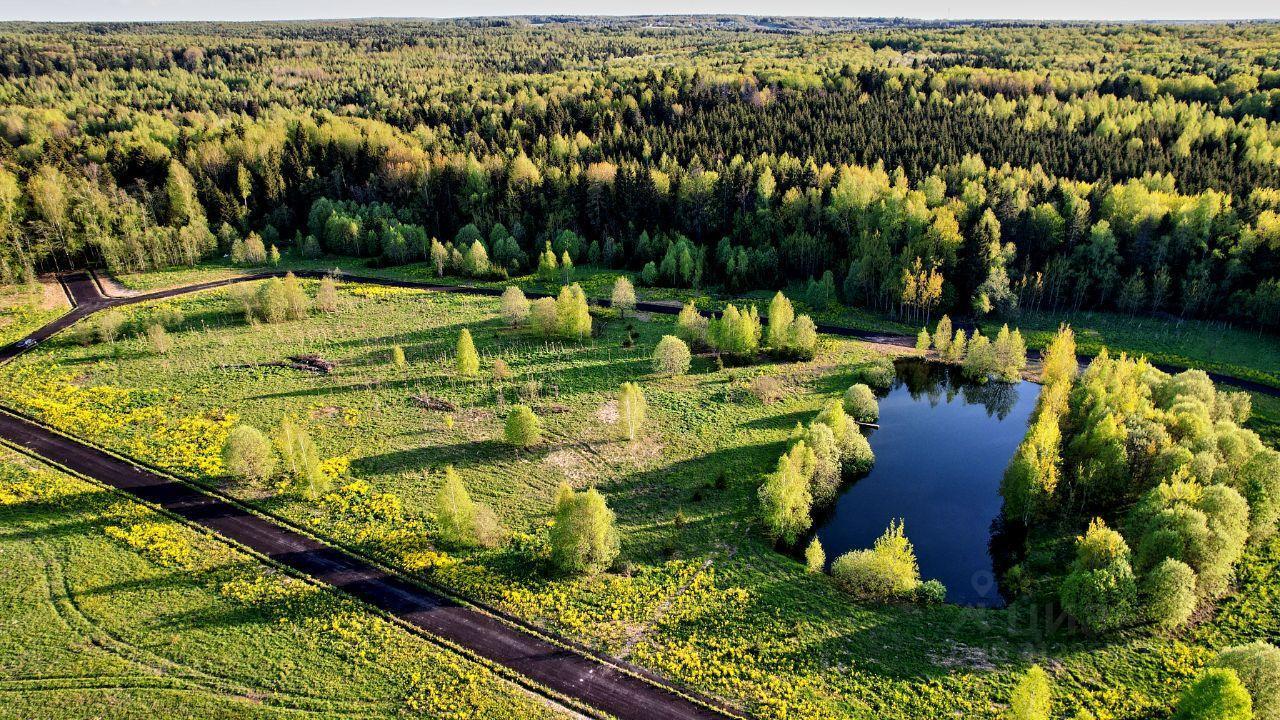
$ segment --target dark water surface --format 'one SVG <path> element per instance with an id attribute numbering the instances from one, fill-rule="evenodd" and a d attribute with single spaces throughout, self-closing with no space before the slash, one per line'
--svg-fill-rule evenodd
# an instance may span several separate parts
<path id="1" fill-rule="evenodd" d="M 888 395 L 880 400 L 880 429 L 867 431 L 876 459 L 872 472 L 850 485 L 818 521 L 817 534 L 830 560 L 850 550 L 870 547 L 895 517 L 904 519 L 906 536 L 913 542 L 923 579 L 937 578 L 946 585 L 948 602 L 970 605 L 1003 606 L 996 583 L 991 548 L 993 525 L 1001 510 L 1000 483 L 1005 468 L 1023 437 L 1041 387 L 1030 382 L 973 384 L 965 382 L 957 370 L 915 360 L 898 362 L 898 378 Z"/>

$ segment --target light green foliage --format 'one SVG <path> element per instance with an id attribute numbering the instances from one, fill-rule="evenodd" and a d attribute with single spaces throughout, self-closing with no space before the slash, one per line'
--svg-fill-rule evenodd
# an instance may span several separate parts
<path id="1" fill-rule="evenodd" d="M 1188 621 L 1198 605 L 1196 573 L 1184 562 L 1168 557 L 1150 570 L 1143 579 L 1143 591 L 1146 617 L 1160 628 L 1169 629 L 1180 627 Z"/>
<path id="2" fill-rule="evenodd" d="M 619 311 L 620 316 L 624 317 L 634 310 L 637 301 L 634 287 L 627 277 L 621 275 L 615 280 L 610 297 L 610 305 Z"/>
<path id="3" fill-rule="evenodd" d="M 816 325 L 808 315 L 801 315 L 792 322 L 787 342 L 787 348 L 789 353 L 796 358 L 804 360 L 811 360 L 816 355 L 818 336 Z"/>
<path id="4" fill-rule="evenodd" d="M 537 271 L 537 275 L 540 280 L 547 283 L 554 282 L 559 278 L 558 266 L 554 252 L 552 251 L 550 242 L 548 241 L 545 246 L 544 252 L 539 255 L 539 262 Z"/>
<path id="5" fill-rule="evenodd" d="M 843 405 L 845 412 L 855 420 L 868 423 L 875 422 L 879 417 L 879 411 L 878 402 L 873 392 L 866 384 L 856 383 L 845 392 L 843 399 Z"/>
<path id="6" fill-rule="evenodd" d="M 1258 720 L 1277 720 L 1280 716 L 1280 648 L 1264 641 L 1257 641 L 1244 645 L 1231 647 L 1224 650 L 1211 663 L 1213 667 L 1228 668 L 1235 672 L 1250 694 L 1254 716 Z"/>
<path id="7" fill-rule="evenodd" d="M 300 496 L 309 500 L 316 500 L 328 490 L 327 479 L 321 471 L 319 454 L 309 432 L 290 416 L 286 414 L 281 420 L 274 439 L 276 449 L 281 459 L 281 468 L 288 478 L 292 490 Z"/>
<path id="8" fill-rule="evenodd" d="M 399 344 L 392 347 L 390 354 L 390 361 L 392 366 L 399 369 L 403 369 L 407 366 L 407 362 L 404 350 Z"/>
<path id="9" fill-rule="evenodd" d="M 871 549 L 851 551 L 837 558 L 832 565 L 832 576 L 842 589 L 860 599 L 880 602 L 912 597 L 921 583 L 918 566 L 913 547 L 907 538 L 901 521 L 893 521 Z"/>
<path id="10" fill-rule="evenodd" d="M 775 471 L 768 476 L 759 491 L 762 517 L 768 534 L 774 541 L 780 541 L 788 545 L 794 544 L 797 538 L 811 526 L 810 512 L 812 497 L 809 486 L 809 476 L 815 461 L 812 450 L 801 441 L 794 444 L 790 451 L 779 458 Z"/>
<path id="11" fill-rule="evenodd" d="M 533 301 L 530 311 L 531 325 L 538 334 L 545 337 L 551 337 L 559 333 L 559 321 L 557 313 L 557 302 L 555 298 L 544 297 Z"/>
<path id="12" fill-rule="evenodd" d="M 96 316 L 91 326 L 92 336 L 97 342 L 108 343 L 114 342 L 120 335 L 126 322 L 125 316 L 118 311 L 110 310 Z"/>
<path id="13" fill-rule="evenodd" d="M 824 571 L 826 563 L 826 554 L 818 538 L 814 537 L 806 548 L 805 553 L 805 561 L 807 572 L 818 574 Z"/>
<path id="14" fill-rule="evenodd" d="M 709 319 L 699 313 L 693 301 L 689 300 L 682 308 L 677 317 L 676 335 L 690 345 L 704 345 L 708 344 Z"/>
<path id="15" fill-rule="evenodd" d="M 785 349 L 789 345 L 791 325 L 795 318 L 795 313 L 791 302 L 781 292 L 777 292 L 773 297 L 769 305 L 767 320 L 767 343 L 770 348 L 776 351 Z"/>
<path id="16" fill-rule="evenodd" d="M 435 499 L 434 518 L 438 537 L 444 544 L 455 547 L 490 546 L 496 545 L 501 530 L 495 514 L 488 506 L 473 501 L 452 466 L 446 466 L 443 483 Z"/>
<path id="17" fill-rule="evenodd" d="M 934 349 L 944 358 L 950 357 L 949 354 L 950 348 L 953 338 L 953 331 L 952 322 L 948 315 L 944 314 L 937 324 L 935 331 L 932 337 L 932 344 Z"/>
<path id="18" fill-rule="evenodd" d="M 459 375 L 466 377 L 472 377 L 478 374 L 480 361 L 469 329 L 463 328 L 459 333 L 455 351 L 455 369 Z"/>
<path id="19" fill-rule="evenodd" d="M 172 349 L 173 341 L 161 323 L 153 323 L 147 327 L 146 332 L 147 341 L 153 352 L 162 355 L 166 354 Z"/>
<path id="20" fill-rule="evenodd" d="M 647 404 L 643 393 L 637 384 L 628 382 L 621 386 L 617 402 L 618 406 L 618 425 L 623 435 L 630 441 L 634 441 L 637 437 L 644 422 L 647 410 Z"/>
<path id="21" fill-rule="evenodd" d="M 503 317 L 512 328 L 521 326 L 528 322 L 530 311 L 530 303 L 522 290 L 515 285 L 506 287 L 501 298 Z"/>
<path id="22" fill-rule="evenodd" d="M 967 350 L 963 360 L 963 368 L 966 376 L 978 382 L 984 382 L 998 371 L 996 351 L 989 339 L 979 332 L 975 332 L 974 336 L 968 341 Z"/>
<path id="23" fill-rule="evenodd" d="M 336 280 L 331 275 L 327 275 L 320 280 L 315 300 L 315 307 L 318 311 L 328 313 L 336 312 L 338 308 L 338 297 Z"/>
<path id="24" fill-rule="evenodd" d="M 305 318 L 309 309 L 310 301 L 294 274 L 289 271 L 281 281 L 284 303 L 284 315 L 286 320 L 299 320 Z"/>
<path id="25" fill-rule="evenodd" d="M 1099 519 L 1094 519 L 1084 536 L 1078 539 L 1076 559 L 1071 572 L 1062 583 L 1060 595 L 1063 608 L 1089 629 L 1104 631 L 1124 626 L 1133 621 L 1137 599 L 1136 583 L 1129 558 L 1129 548 L 1120 534 L 1110 529 Z"/>
<path id="26" fill-rule="evenodd" d="M 657 344 L 654 351 L 653 366 L 655 372 L 662 374 L 674 376 L 683 375 L 688 372 L 691 362 L 691 354 L 688 346 L 680 338 L 670 335 L 665 335 Z"/>
<path id="27" fill-rule="evenodd" d="M 276 454 L 267 438 L 256 428 L 246 425 L 239 425 L 231 430 L 223 446 L 222 453 L 223 462 L 229 473 L 234 477 L 251 482 L 261 482 L 270 478 L 274 472 L 277 460 Z"/>
<path id="28" fill-rule="evenodd" d="M 927 352 L 930 348 L 932 342 L 932 338 L 927 328 L 922 328 L 917 336 L 915 348 L 918 352 L 923 353 Z"/>
<path id="29" fill-rule="evenodd" d="M 255 293 L 253 315 L 259 319 L 269 323 L 275 323 L 282 322 L 288 319 L 290 311 L 290 300 L 283 281 L 279 278 L 271 278 L 259 284 Z"/>
<path id="30" fill-rule="evenodd" d="M 484 245 L 477 239 L 468 246 L 463 257 L 463 269 L 466 274 L 472 277 L 482 277 L 488 275 L 491 269 L 490 261 Z"/>
<path id="31" fill-rule="evenodd" d="M 562 282 L 566 284 L 573 282 L 575 275 L 575 269 L 573 261 L 567 250 L 562 252 L 560 260 L 560 270 Z"/>
<path id="32" fill-rule="evenodd" d="M 603 496 L 594 488 L 578 493 L 565 483 L 558 491 L 555 504 L 554 519 L 550 534 L 551 558 L 552 564 L 563 573 L 597 573 L 608 568 L 620 552 L 620 539 L 613 511 L 609 509 Z"/>
<path id="33" fill-rule="evenodd" d="M 530 408 L 524 405 L 517 405 L 512 407 L 506 419 L 504 427 L 504 437 L 506 442 L 519 448 L 527 448 L 538 444 L 541 440 L 542 431 L 539 419 Z"/>
<path id="34" fill-rule="evenodd" d="M 1251 720 L 1254 716 L 1249 692 L 1233 670 L 1225 668 L 1210 668 L 1201 673 L 1179 699 L 1173 720 Z"/>
<path id="35" fill-rule="evenodd" d="M 590 337 L 592 330 L 592 322 L 585 294 L 581 286 L 576 283 L 570 286 L 562 287 L 555 304 L 557 323 L 557 331 L 562 337 L 579 339 Z"/>
<path id="36" fill-rule="evenodd" d="M 993 358 L 993 369 L 992 374 L 998 379 L 1005 382 L 1016 382 L 1021 379 L 1021 374 L 1026 366 L 1026 346 L 1020 331 L 1016 330 L 1010 331 L 1007 324 L 1000 329 L 992 346 Z"/>
<path id="37" fill-rule="evenodd" d="M 747 358 L 755 354 L 759 347 L 761 336 L 761 325 L 758 314 L 754 306 L 742 311 L 737 306 L 730 304 L 725 309 L 721 317 L 711 321 L 708 331 L 708 338 L 713 348 L 722 353 L 739 358 Z"/>
<path id="38" fill-rule="evenodd" d="M 1016 686 L 1010 698 L 1008 711 L 1003 715 L 1006 720 L 1051 720 L 1051 688 L 1048 675 L 1039 665 L 1032 665 Z"/>

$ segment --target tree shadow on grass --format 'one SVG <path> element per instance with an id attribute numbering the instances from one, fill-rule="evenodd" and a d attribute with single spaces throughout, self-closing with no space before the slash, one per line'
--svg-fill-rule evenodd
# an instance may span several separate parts
<path id="1" fill-rule="evenodd" d="M 459 468 L 491 465 L 517 458 L 517 451 L 505 443 L 495 440 L 476 441 L 427 446 L 366 456 L 352 461 L 352 471 L 358 476 L 374 474 L 401 474 L 439 468 L 449 464 Z M 536 457 L 541 454 L 536 450 L 520 451 L 520 458 Z"/>

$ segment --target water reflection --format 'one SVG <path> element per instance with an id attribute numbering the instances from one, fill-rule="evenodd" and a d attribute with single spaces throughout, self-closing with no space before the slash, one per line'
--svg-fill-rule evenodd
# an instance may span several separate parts
<path id="1" fill-rule="evenodd" d="M 849 550 L 869 547 L 893 518 L 904 518 L 907 535 L 915 546 L 923 577 L 940 579 L 947 587 L 949 602 L 997 607 L 1005 603 L 998 590 L 996 557 L 1003 556 L 1003 546 L 1017 541 L 997 523 L 1001 507 L 999 488 L 1004 469 L 1022 439 L 1041 387 L 1032 383 L 968 383 L 958 369 L 913 360 L 898 362 L 898 380 L 880 402 L 880 428 L 868 434 L 877 461 L 871 473 L 851 484 L 817 521 L 817 534 L 831 559 Z"/>

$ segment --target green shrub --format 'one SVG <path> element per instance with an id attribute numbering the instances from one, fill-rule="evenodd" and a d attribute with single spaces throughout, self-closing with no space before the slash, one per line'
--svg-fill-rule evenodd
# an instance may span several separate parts
<path id="1" fill-rule="evenodd" d="M 946 587 L 942 582 L 936 579 L 930 579 L 921 583 L 917 589 L 916 594 L 917 601 L 925 605 L 939 605 L 945 602 L 946 594 Z"/>
<path id="2" fill-rule="evenodd" d="M 573 491 L 567 484 L 562 484 L 557 494 L 554 522 L 550 531 L 551 563 L 562 572 L 581 573 L 594 573 L 609 568 L 620 552 L 620 541 L 614 513 L 609 509 L 603 496 L 594 487 L 582 493 Z"/>
<path id="3" fill-rule="evenodd" d="M 1169 629 L 1179 627 L 1186 623 L 1196 609 L 1198 602 L 1195 573 L 1188 565 L 1176 559 L 1168 558 L 1153 568 L 1144 578 L 1145 612 L 1148 619 L 1159 627 Z"/>
<path id="4" fill-rule="evenodd" d="M 479 358 L 469 329 L 463 328 L 459 334 L 456 347 L 455 368 L 459 375 L 466 377 L 475 376 L 479 370 Z"/>
<path id="5" fill-rule="evenodd" d="M 505 422 L 504 435 L 506 442 L 519 448 L 527 448 L 537 444 L 541 438 L 541 428 L 539 419 L 528 406 L 517 405 L 512 407 Z"/>
<path id="6" fill-rule="evenodd" d="M 851 551 L 836 559 L 832 566 L 831 574 L 840 588 L 860 599 L 880 602 L 913 597 L 921 583 L 917 562 L 912 545 L 905 535 L 902 523 L 895 520 L 875 543 L 872 549 Z"/>
<path id="7" fill-rule="evenodd" d="M 1172 720 L 1250 720 L 1254 717 L 1250 694 L 1235 672 L 1226 668 L 1209 668 L 1204 671 L 1180 697 Z"/>
<path id="8" fill-rule="evenodd" d="M 268 439 L 257 429 L 247 425 L 239 425 L 231 430 L 224 442 L 222 453 L 223 462 L 229 473 L 235 477 L 253 482 L 263 481 L 271 477 L 276 465 L 276 456 Z"/>
<path id="9" fill-rule="evenodd" d="M 896 377 L 896 372 L 891 360 L 882 356 L 862 363 L 853 369 L 853 378 L 855 382 L 864 384 L 872 388 L 884 390 L 891 387 Z"/>
<path id="10" fill-rule="evenodd" d="M 1032 665 L 1015 688 L 1011 696 L 1008 710 L 1005 715 L 1006 720 L 1049 720 L 1051 711 L 1051 689 L 1048 675 L 1039 665 Z"/>
<path id="11" fill-rule="evenodd" d="M 806 548 L 805 553 L 805 562 L 808 573 L 821 573 L 824 571 L 826 562 L 826 554 L 818 538 L 814 537 Z"/>
<path id="12" fill-rule="evenodd" d="M 1262 640 L 1245 645 L 1232 647 L 1221 652 L 1211 665 L 1215 667 L 1228 668 L 1235 672 L 1251 696 L 1254 716 L 1258 720 L 1280 720 L 1280 649 Z"/>
<path id="13" fill-rule="evenodd" d="M 848 388 L 844 395 L 843 406 L 847 414 L 858 421 L 871 423 L 877 421 L 879 415 L 878 402 L 872 390 L 866 384 L 858 383 Z"/>
<path id="14" fill-rule="evenodd" d="M 687 373 L 691 364 L 691 355 L 688 345 L 676 336 L 666 335 L 656 344 L 653 360 L 654 371 L 662 374 L 675 376 Z"/>

